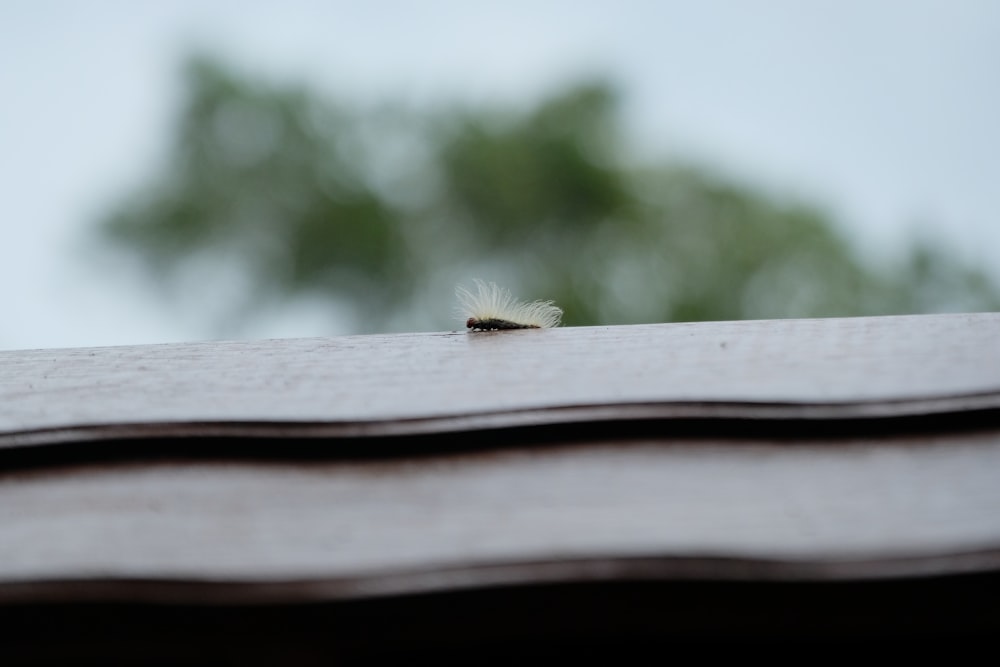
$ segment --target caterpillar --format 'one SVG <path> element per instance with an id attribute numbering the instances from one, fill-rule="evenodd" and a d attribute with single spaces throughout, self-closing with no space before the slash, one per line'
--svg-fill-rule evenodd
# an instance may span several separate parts
<path id="1" fill-rule="evenodd" d="M 543 328 L 559 326 L 563 311 L 551 301 L 522 302 L 515 299 L 508 290 L 492 282 L 486 283 L 477 279 L 475 282 L 476 292 L 471 291 L 460 285 L 455 291 L 460 303 L 462 316 L 468 329 L 478 331 Z"/>

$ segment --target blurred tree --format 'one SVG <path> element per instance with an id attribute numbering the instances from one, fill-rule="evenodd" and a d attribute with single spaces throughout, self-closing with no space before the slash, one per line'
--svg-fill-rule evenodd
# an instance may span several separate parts
<path id="1" fill-rule="evenodd" d="M 1000 290 L 982 271 L 963 265 L 932 242 L 917 242 L 903 260 L 885 268 L 865 262 L 820 209 L 783 202 L 693 168 L 671 165 L 633 165 L 626 153 L 613 89 L 602 83 L 582 85 L 556 95 L 527 111 L 446 110 L 420 113 L 389 105 L 363 114 L 332 103 L 303 88 L 265 85 L 239 76 L 213 61 L 195 58 L 187 68 L 187 94 L 174 149 L 160 175 L 102 222 L 104 238 L 141 257 L 157 281 L 186 295 L 204 285 L 227 282 L 230 307 L 218 310 L 221 321 L 244 318 L 266 303 L 313 295 L 348 307 L 357 331 L 456 327 L 448 283 L 477 276 L 503 281 L 523 296 L 553 298 L 566 310 L 565 324 L 883 314 L 958 309 L 1000 309 Z"/>

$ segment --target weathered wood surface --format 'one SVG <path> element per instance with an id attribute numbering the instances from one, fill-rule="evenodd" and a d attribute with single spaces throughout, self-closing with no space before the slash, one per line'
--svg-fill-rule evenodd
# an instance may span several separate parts
<path id="1" fill-rule="evenodd" d="M 223 342 L 107 348 L 0 352 L 0 447 L 117 437 L 228 435 L 319 437 L 390 435 L 599 420 L 668 419 L 676 417 L 857 418 L 1000 408 L 1000 313 L 956 315 L 673 324 L 480 333 L 455 332 L 247 342 Z"/>
<path id="2" fill-rule="evenodd" d="M 992 635 L 1000 627 L 1000 314 L 986 314 L 651 325 L 469 334 L 460 332 L 0 353 L 0 627 L 9 630 L 0 653 L 52 659 L 230 659 L 265 661 L 267 647 L 284 661 L 290 648 L 326 654 L 383 647 L 387 637 L 511 650 L 516 658 L 538 637 L 568 649 L 602 641 L 764 636 L 781 641 L 801 629 L 823 638 L 883 632 Z"/>
<path id="3" fill-rule="evenodd" d="M 835 444 L 717 441 L 608 442 L 390 460 L 323 462 L 174 461 L 26 471 L 0 477 L 0 583 L 0 601 L 66 591 L 66 581 L 106 581 L 105 595 L 123 579 L 148 582 L 131 590 L 130 597 L 248 599 L 345 598 L 534 582 L 636 579 L 838 580 L 1000 571 L 1000 435 L 999 431 L 950 437 L 853 440 Z M 147 584 L 156 581 L 242 582 L 247 588 L 182 591 Z"/>

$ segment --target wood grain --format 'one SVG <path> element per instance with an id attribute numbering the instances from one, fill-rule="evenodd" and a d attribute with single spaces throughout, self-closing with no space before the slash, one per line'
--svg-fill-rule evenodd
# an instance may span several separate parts
<path id="1" fill-rule="evenodd" d="M 829 579 L 1000 570 L 1000 431 L 951 437 L 851 440 L 832 445 L 726 441 L 614 442 L 377 461 L 304 463 L 208 461 L 114 464 L 10 473 L 0 478 L 0 581 L 9 583 L 73 580 L 177 580 L 258 583 L 313 582 L 313 593 L 345 597 L 542 581 L 679 577 Z M 13 589 L 0 587 L 0 600 Z"/>
<path id="2" fill-rule="evenodd" d="M 512 426 L 617 419 L 725 418 L 860 418 L 1000 409 L 1000 313 L 774 321 L 695 323 L 474 333 L 452 332 L 244 342 L 215 342 L 130 347 L 0 352 L 0 447 L 79 440 L 164 436 L 347 437 L 431 433 Z"/>
<path id="3" fill-rule="evenodd" d="M 461 332 L 12 352 L 0 353 L 0 660 L 32 661 L 281 663 L 381 656 L 399 662 L 421 655 L 438 660 L 444 647 L 456 662 L 506 649 L 504 663 L 537 653 L 539 643 L 555 658 L 593 658 L 592 648 L 613 646 L 617 658 L 640 642 L 655 643 L 665 655 L 682 640 L 821 638 L 996 636 L 1000 628 L 1000 313 L 925 316 L 647 325 L 465 334 Z M 350 443 L 360 443 L 364 456 L 346 456 Z"/>

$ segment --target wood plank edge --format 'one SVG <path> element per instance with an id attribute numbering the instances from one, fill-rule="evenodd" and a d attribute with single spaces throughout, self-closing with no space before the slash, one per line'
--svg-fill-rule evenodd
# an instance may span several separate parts
<path id="1" fill-rule="evenodd" d="M 531 562 L 515 562 L 432 568 L 400 572 L 385 572 L 333 578 L 269 579 L 265 577 L 229 578 L 130 578 L 126 577 L 60 578 L 0 582 L 0 604 L 119 602 L 158 604 L 281 604 L 348 600 L 505 587 L 575 583 L 630 582 L 710 582 L 791 583 L 854 582 L 922 579 L 1000 573 L 1000 547 L 970 552 L 882 558 L 811 560 L 775 560 L 763 558 L 700 556 L 631 557 L 602 557 Z"/>
<path id="2" fill-rule="evenodd" d="M 644 403 L 561 406 L 496 411 L 473 414 L 372 421 L 216 421 L 109 422 L 0 432 L 0 449 L 20 448 L 81 442 L 177 438 L 342 439 L 431 435 L 531 427 L 620 422 L 704 422 L 751 421 L 759 424 L 791 422 L 853 422 L 921 419 L 969 416 L 979 423 L 1000 424 L 1000 391 L 983 393 L 893 401 L 820 403 L 698 402 Z"/>

